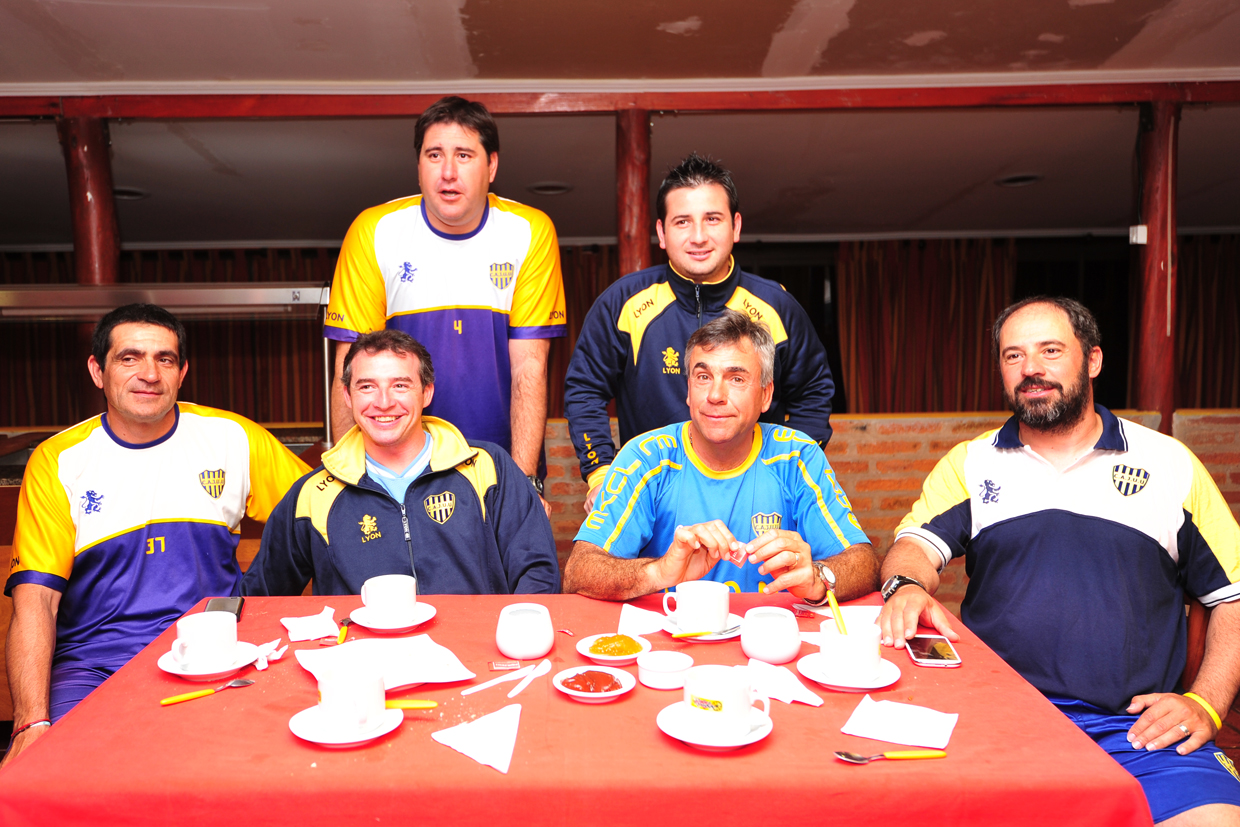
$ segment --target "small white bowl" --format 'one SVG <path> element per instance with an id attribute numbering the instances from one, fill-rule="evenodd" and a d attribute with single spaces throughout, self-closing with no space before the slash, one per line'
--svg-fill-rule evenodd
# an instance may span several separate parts
<path id="1" fill-rule="evenodd" d="M 682 652 L 664 650 L 643 652 L 637 659 L 638 679 L 645 685 L 651 688 L 663 690 L 681 689 L 684 685 L 685 675 L 694 663 L 692 656 Z"/>
<path id="2" fill-rule="evenodd" d="M 591 653 L 589 649 L 600 638 L 611 636 L 617 633 L 591 635 L 581 639 L 576 646 L 578 653 L 597 664 L 611 666 L 619 666 L 633 664 L 641 654 L 648 652 L 652 649 L 652 644 L 643 637 L 631 636 L 641 647 L 641 651 L 635 654 L 619 656 L 610 656 Z"/>
<path id="3" fill-rule="evenodd" d="M 629 672 L 616 668 L 604 666 L 578 666 L 561 671 L 553 677 L 553 684 L 556 689 L 582 703 L 596 704 L 610 702 L 632 690 L 636 685 L 636 679 Z M 621 683 L 621 689 L 599 693 L 584 692 L 568 688 L 563 685 L 564 681 L 576 675 L 588 671 L 595 671 L 604 672 L 613 676 Z"/>

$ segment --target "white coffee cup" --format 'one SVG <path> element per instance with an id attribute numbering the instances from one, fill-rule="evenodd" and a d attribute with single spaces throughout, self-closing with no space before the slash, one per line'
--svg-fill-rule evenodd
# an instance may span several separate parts
<path id="1" fill-rule="evenodd" d="M 500 652 L 509 658 L 520 660 L 540 658 L 547 654 L 554 645 L 554 631 L 548 608 L 535 603 L 515 603 L 502 608 L 497 624 L 496 642 Z"/>
<path id="2" fill-rule="evenodd" d="M 833 619 L 822 620 L 820 627 L 821 655 L 823 659 L 823 669 L 832 676 L 851 682 L 861 683 L 877 677 L 880 666 L 880 639 L 881 631 L 877 624 L 870 623 L 854 624 L 848 626 L 846 635 L 840 635 Z"/>
<path id="3" fill-rule="evenodd" d="M 741 625 L 741 638 L 742 650 L 747 656 L 773 664 L 781 664 L 789 662 L 796 658 L 801 648 L 800 630 L 795 616 L 790 610 L 781 607 L 765 606 L 751 609 L 746 613 Z"/>
<path id="4" fill-rule="evenodd" d="M 685 673 L 684 702 L 701 730 L 726 739 L 740 739 L 762 725 L 762 719 L 752 714 L 753 706 L 760 701 L 764 711 L 769 715 L 770 699 L 752 689 L 745 668 L 720 665 L 704 665 L 691 668 Z"/>
<path id="5" fill-rule="evenodd" d="M 366 732 L 380 725 L 385 708 L 386 697 L 382 675 L 373 669 L 368 669 L 358 664 L 334 668 L 322 673 L 318 679 L 319 699 L 319 708 L 326 725 L 334 731 L 349 734 Z"/>
<path id="6" fill-rule="evenodd" d="M 416 577 L 396 573 L 369 578 L 363 584 L 361 590 L 362 603 L 381 620 L 393 623 L 403 622 L 411 617 L 416 607 Z"/>
<path id="7" fill-rule="evenodd" d="M 207 673 L 223 671 L 231 667 L 236 659 L 237 641 L 237 617 L 230 612 L 212 611 L 187 615 L 177 621 L 177 638 L 172 647 L 171 654 L 173 660 L 184 672 Z"/>
<path id="8" fill-rule="evenodd" d="M 704 632 L 715 633 L 722 632 L 727 626 L 729 615 L 729 604 L 730 588 L 724 583 L 705 580 L 678 583 L 676 591 L 663 594 L 663 607 L 665 614 L 673 618 L 681 632 Z M 671 601 L 675 601 L 675 609 L 671 608 Z"/>

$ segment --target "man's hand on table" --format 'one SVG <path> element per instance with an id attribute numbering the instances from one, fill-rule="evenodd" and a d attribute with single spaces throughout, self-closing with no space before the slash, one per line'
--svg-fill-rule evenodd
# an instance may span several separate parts
<path id="1" fill-rule="evenodd" d="M 771 530 L 764 533 L 743 548 L 751 563 L 759 564 L 759 574 L 771 574 L 775 577 L 767 586 L 767 593 L 773 593 L 785 589 L 798 598 L 811 602 L 821 601 L 825 596 L 825 586 L 812 568 L 812 549 L 797 532 L 785 530 Z"/>
<path id="2" fill-rule="evenodd" d="M 904 585 L 883 606 L 878 619 L 883 645 L 902 648 L 906 641 L 917 634 L 919 625 L 933 627 L 940 634 L 953 641 L 960 639 L 952 627 L 949 614 L 942 605 L 923 589 L 915 585 Z"/>
<path id="3" fill-rule="evenodd" d="M 1181 742 L 1175 749 L 1180 755 L 1190 754 L 1218 734 L 1208 713 L 1200 704 L 1182 695 L 1173 693 L 1153 693 L 1134 697 L 1126 711 L 1130 714 L 1143 713 L 1128 733 L 1128 740 L 1135 749 L 1158 750 Z M 1188 730 L 1187 736 L 1181 726 Z"/>
<path id="4" fill-rule="evenodd" d="M 24 750 L 49 731 L 50 727 L 44 725 L 30 728 L 21 733 L 14 738 L 6 754 L 0 764 L 1 770 L 12 761 Z"/>

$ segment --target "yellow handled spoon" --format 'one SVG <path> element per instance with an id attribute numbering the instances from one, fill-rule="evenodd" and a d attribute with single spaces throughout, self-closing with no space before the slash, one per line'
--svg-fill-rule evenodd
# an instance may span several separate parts
<path id="1" fill-rule="evenodd" d="M 902 760 L 942 758 L 948 754 L 943 750 L 921 749 L 913 750 L 905 750 L 891 751 L 869 756 L 843 751 L 837 751 L 833 754 L 842 761 L 855 764 L 866 764 L 877 759 Z"/>
<path id="2" fill-rule="evenodd" d="M 406 700 L 398 699 L 386 700 L 385 708 L 390 709 L 431 709 L 438 706 L 438 702 L 427 700 L 420 700 L 410 699 Z"/>
<path id="3" fill-rule="evenodd" d="M 165 706 L 175 704 L 211 695 L 228 688 L 237 688 L 251 685 L 256 682 L 251 679 L 237 679 L 226 683 L 216 688 L 196 691 L 166 698 L 161 700 L 160 705 Z"/>

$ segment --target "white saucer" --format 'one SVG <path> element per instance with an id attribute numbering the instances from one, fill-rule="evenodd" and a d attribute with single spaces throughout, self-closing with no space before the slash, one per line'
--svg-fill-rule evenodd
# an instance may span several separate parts
<path id="1" fill-rule="evenodd" d="M 366 732 L 344 731 L 325 720 L 318 704 L 296 714 L 289 720 L 289 728 L 294 735 L 302 739 L 326 746 L 348 746 L 369 741 L 391 732 L 400 726 L 404 719 L 404 712 L 400 709 L 385 709 L 378 725 Z"/>
<path id="2" fill-rule="evenodd" d="M 609 666 L 617 666 L 633 664 L 640 655 L 652 650 L 652 645 L 645 637 L 631 636 L 641 646 L 640 651 L 631 655 L 613 656 L 594 654 L 589 651 L 596 641 L 604 637 L 612 636 L 617 633 L 591 635 L 581 639 L 576 645 L 576 649 L 579 654 L 597 664 Z"/>
<path id="3" fill-rule="evenodd" d="M 846 692 L 864 692 L 884 688 L 896 682 L 901 677 L 901 671 L 896 664 L 881 658 L 878 674 L 868 680 L 859 681 L 854 677 L 822 668 L 822 653 L 814 653 L 801 658 L 797 663 L 797 668 L 801 675 L 826 688 Z"/>
<path id="4" fill-rule="evenodd" d="M 417 626 L 430 620 L 437 614 L 434 606 L 424 602 L 418 601 L 408 616 L 394 620 L 383 618 L 368 607 L 360 607 L 350 612 L 350 619 L 355 623 L 377 633 L 397 634 L 411 630 Z"/>
<path id="5" fill-rule="evenodd" d="M 553 685 L 556 689 L 580 702 L 594 704 L 605 703 L 616 699 L 632 690 L 636 686 L 637 680 L 632 674 L 624 670 L 607 666 L 578 666 L 563 670 L 554 675 L 552 681 Z M 597 671 L 609 674 L 616 678 L 621 684 L 621 688 L 610 692 L 594 693 L 570 689 L 562 685 L 563 681 L 583 672 Z"/>
<path id="6" fill-rule="evenodd" d="M 756 707 L 751 710 L 752 721 L 761 720 L 760 724 L 748 733 L 736 739 L 731 739 L 712 732 L 702 730 L 696 719 L 697 714 L 682 701 L 669 705 L 659 712 L 656 721 L 658 726 L 665 734 L 705 751 L 727 751 L 750 745 L 767 737 L 773 729 L 773 723 L 769 716 Z"/>
<path id="7" fill-rule="evenodd" d="M 162 671 L 190 681 L 204 682 L 218 680 L 234 674 L 257 659 L 259 655 L 259 647 L 251 643 L 238 641 L 235 650 L 236 656 L 233 663 L 227 669 L 208 672 L 202 672 L 186 670 L 174 660 L 171 651 L 165 653 L 158 658 L 157 665 Z"/>
<path id="8" fill-rule="evenodd" d="M 680 639 L 685 641 L 698 642 L 710 642 L 727 640 L 739 637 L 741 633 L 740 626 L 743 620 L 741 616 L 730 613 L 725 629 L 735 629 L 735 631 L 725 634 L 712 634 Z M 696 631 L 694 630 L 681 630 L 676 623 L 675 619 L 671 617 L 664 617 L 663 631 L 671 635 L 679 634 L 683 631 Z"/>

